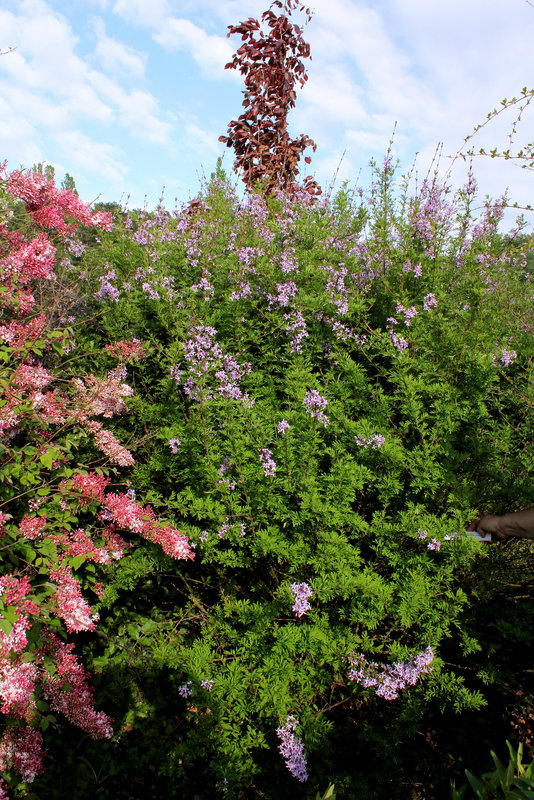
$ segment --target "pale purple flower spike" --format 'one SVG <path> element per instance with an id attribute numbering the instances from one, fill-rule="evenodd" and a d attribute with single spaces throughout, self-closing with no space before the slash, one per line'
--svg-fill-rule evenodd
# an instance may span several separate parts
<path id="1" fill-rule="evenodd" d="M 285 725 L 276 730 L 278 736 L 281 741 L 279 747 L 279 751 L 286 761 L 286 765 L 291 774 L 303 783 L 308 780 L 303 742 L 300 738 L 296 737 L 294 732 L 298 722 L 292 715 L 288 715 Z"/>
<path id="2" fill-rule="evenodd" d="M 292 608 L 292 610 L 298 618 L 304 615 L 311 607 L 308 599 L 313 595 L 313 591 L 307 583 L 304 582 L 299 584 L 293 583 L 291 586 L 291 590 L 295 598 L 295 602 Z"/>

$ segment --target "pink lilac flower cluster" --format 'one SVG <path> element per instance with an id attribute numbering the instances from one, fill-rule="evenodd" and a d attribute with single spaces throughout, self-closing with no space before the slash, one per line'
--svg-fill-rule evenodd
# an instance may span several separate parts
<path id="1" fill-rule="evenodd" d="M 99 618 L 98 614 L 92 614 L 90 607 L 82 596 L 79 583 L 72 574 L 69 566 L 60 566 L 50 570 L 50 579 L 57 584 L 55 596 L 56 607 L 55 611 L 58 616 L 64 620 L 67 630 L 71 632 L 95 630 L 95 623 Z"/>
<path id="2" fill-rule="evenodd" d="M 19 366 L 12 376 L 12 382 L 24 390 L 41 389 L 50 383 L 53 379 L 53 375 L 44 368 L 40 363 L 32 364 L 27 363 Z"/>
<path id="3" fill-rule="evenodd" d="M 385 437 L 380 434 L 375 434 L 369 437 L 359 436 L 355 436 L 355 440 L 358 446 L 366 448 L 379 449 L 383 445 L 385 441 Z"/>
<path id="4" fill-rule="evenodd" d="M 374 688 L 377 695 L 389 700 L 396 699 L 400 690 L 416 683 L 421 674 L 426 674 L 432 669 L 431 664 L 434 658 L 433 649 L 429 646 L 426 650 L 404 663 L 399 662 L 392 665 L 381 666 L 374 662 L 367 661 L 363 655 L 350 655 L 349 660 L 351 667 L 349 674 L 349 679 L 357 682 L 365 688 Z"/>
<path id="5" fill-rule="evenodd" d="M 156 521 L 153 510 L 146 506 L 141 506 L 126 494 L 108 493 L 105 497 L 103 503 L 104 510 L 101 515 L 103 521 L 110 521 L 119 528 L 140 534 L 146 539 L 159 544 L 165 553 L 176 559 L 194 559 L 194 554 L 191 550 L 187 537 L 171 526 L 164 527 Z"/>
<path id="6" fill-rule="evenodd" d="M 36 224 L 44 228 L 54 228 L 58 233 L 66 236 L 72 233 L 77 227 L 76 223 L 89 226 L 96 226 L 108 231 L 112 229 L 112 217 L 109 213 L 92 211 L 89 204 L 83 203 L 75 192 L 69 189 L 57 189 L 52 178 L 40 173 L 29 171 L 13 171 L 7 175 L 5 165 L 0 165 L 0 178 L 6 181 L 5 188 L 8 193 L 24 202 L 26 209 Z M 73 221 L 66 222 L 67 218 Z"/>
<path id="7" fill-rule="evenodd" d="M 5 771 L 11 768 L 18 773 L 25 782 L 32 783 L 36 776 L 44 771 L 43 762 L 43 741 L 41 733 L 33 727 L 26 726 L 22 727 L 11 727 L 6 729 L 0 743 L 0 770 Z"/>
<path id="8" fill-rule="evenodd" d="M 110 718 L 103 712 L 97 712 L 94 707 L 93 692 L 87 681 L 87 676 L 83 667 L 78 661 L 74 652 L 74 644 L 66 644 L 53 634 L 49 633 L 47 646 L 49 653 L 53 658 L 56 668 L 54 674 L 44 671 L 43 689 L 45 698 L 49 701 L 51 710 L 61 714 L 72 723 L 96 739 L 112 737 L 113 733 Z"/>
<path id="9" fill-rule="evenodd" d="M 56 249 L 49 241 L 46 235 L 42 233 L 28 242 L 23 239 L 20 234 L 16 237 L 11 237 L 11 249 L 8 255 L 0 259 L 0 274 L 2 274 L 2 281 L 10 285 L 12 281 L 23 283 L 38 279 L 56 280 L 54 269 L 56 261 Z"/>
<path id="10" fill-rule="evenodd" d="M 177 690 L 179 695 L 184 698 L 186 698 L 192 695 L 193 691 L 191 687 L 191 681 L 188 681 L 186 684 L 179 686 Z"/>
<path id="11" fill-rule="evenodd" d="M 330 420 L 324 413 L 328 403 L 325 397 L 321 396 L 317 390 L 313 389 L 307 391 L 303 400 L 306 410 L 308 414 L 322 423 L 325 428 L 328 425 Z"/>
<path id="12" fill-rule="evenodd" d="M 0 664 L 0 696 L 1 704 L 0 709 L 1 713 L 30 721 L 35 709 L 35 702 L 33 696 L 39 672 L 35 664 L 31 662 L 25 662 L 19 657 L 11 660 L 3 660 Z"/>
<path id="13" fill-rule="evenodd" d="M 288 715 L 285 725 L 276 729 L 277 735 L 281 742 L 279 746 L 279 750 L 286 762 L 286 766 L 290 773 L 300 781 L 304 782 L 308 780 L 307 767 L 303 744 L 302 740 L 295 735 L 295 732 L 298 722 L 294 716 Z"/>
<path id="14" fill-rule="evenodd" d="M 88 474 L 76 473 L 70 480 L 70 484 L 67 479 L 60 483 L 60 489 L 66 490 L 71 489 L 81 494 L 80 503 L 85 505 L 92 501 L 103 501 L 106 487 L 109 485 L 110 479 L 101 474 L 90 472 Z"/>
<path id="15" fill-rule="evenodd" d="M 311 607 L 309 601 L 313 594 L 313 589 L 306 583 L 304 582 L 299 584 L 293 583 L 290 588 L 294 596 L 295 601 L 292 610 L 299 619 L 301 617 L 309 611 Z"/>
<path id="16" fill-rule="evenodd" d="M 0 325 L 0 339 L 9 344 L 13 351 L 20 350 L 24 348 L 27 344 L 36 340 L 42 335 L 47 325 L 47 320 L 44 313 L 26 323 L 12 320 L 6 325 Z"/>
<path id="17" fill-rule="evenodd" d="M 64 555 L 71 557 L 84 556 L 85 560 L 101 564 L 109 564 L 113 560 L 120 560 L 127 548 L 126 542 L 119 536 L 106 529 L 102 531 L 106 546 L 98 547 L 86 533 L 83 529 L 79 528 L 74 530 L 67 530 L 57 534 L 50 534 L 49 538 Z"/>
<path id="18" fill-rule="evenodd" d="M 264 475 L 271 477 L 275 475 L 277 465 L 273 459 L 272 451 L 266 448 L 261 449 L 259 458 L 264 470 Z"/>
<path id="19" fill-rule="evenodd" d="M 95 420 L 91 420 L 85 423 L 85 428 L 93 434 L 94 442 L 97 448 L 106 455 L 111 462 L 119 466 L 131 466 L 135 464 L 135 460 L 129 450 L 123 446 L 111 431 L 104 429 L 102 423 Z"/>
<path id="20" fill-rule="evenodd" d="M 34 540 L 43 535 L 43 530 L 46 525 L 46 515 L 40 516 L 33 516 L 26 514 L 19 523 L 19 531 L 27 540 Z"/>
<path id="21" fill-rule="evenodd" d="M 105 345 L 105 350 L 110 353 L 113 357 L 117 358 L 123 361 L 140 361 L 145 359 L 147 355 L 147 349 L 143 342 L 136 338 L 131 339 L 133 340 L 123 340 L 114 342 L 114 343 Z"/>
<path id="22" fill-rule="evenodd" d="M 92 375 L 74 379 L 72 383 L 76 392 L 76 401 L 79 408 L 83 409 L 83 413 L 93 415 L 101 415 L 108 418 L 122 413 L 128 409 L 122 398 L 133 396 L 133 389 L 123 382 L 127 376 L 126 366 L 120 365 L 114 369 L 110 371 L 105 379 L 99 378 Z"/>
<path id="23" fill-rule="evenodd" d="M 95 711 L 85 672 L 72 653 L 72 645 L 65 645 L 42 624 L 53 614 L 63 620 L 68 633 L 93 629 L 97 618 L 82 595 L 80 586 L 65 559 L 79 557 L 102 564 L 121 558 L 128 546 L 116 531 L 122 526 L 160 544 L 164 551 L 176 558 L 193 558 L 187 538 L 171 527 L 158 523 L 150 509 L 137 505 L 131 493 L 105 495 L 109 479 L 95 472 L 75 472 L 70 479 L 62 479 L 57 487 L 60 508 L 78 512 L 97 502 L 103 507 L 100 518 L 107 523 L 101 531 L 102 545 L 96 545 L 82 528 L 63 530 L 37 511 L 47 498 L 32 497 L 22 519 L 14 520 L 11 515 L 0 511 L 0 529 L 9 524 L 10 535 L 17 532 L 30 542 L 46 534 L 53 550 L 43 564 L 50 579 L 38 577 L 28 562 L 25 576 L 5 575 L 0 578 L 1 603 L 15 610 L 8 633 L 0 629 L 0 710 L 11 718 L 0 744 L 0 769 L 13 769 L 29 782 L 42 770 L 41 735 L 31 727 L 22 727 L 20 720 L 35 721 L 36 697 L 48 701 L 52 712 L 61 712 L 67 719 L 95 737 L 112 736 L 110 721 L 103 713 Z M 31 280 L 53 280 L 56 251 L 43 233 L 27 241 L 21 232 L 1 229 L 6 247 L 0 260 L 0 305 L 15 317 L 0 325 L 0 338 L 9 348 L 11 374 L 0 411 L 0 434 L 7 443 L 18 430 L 31 435 L 37 459 L 41 458 L 41 472 L 56 469 L 67 457 L 58 444 L 53 449 L 51 424 L 78 425 L 94 435 L 95 442 L 114 464 L 133 464 L 133 457 L 103 425 L 90 417 L 98 414 L 109 418 L 127 409 L 124 400 L 133 390 L 123 382 L 127 374 L 122 364 L 102 379 L 89 374 L 72 382 L 73 392 L 45 390 L 55 377 L 36 357 L 27 355 L 36 339 L 44 338 L 46 348 L 56 341 L 46 332 L 51 323 L 43 313 L 31 320 L 18 321 L 17 316 L 32 309 Z M 58 240 L 72 233 L 71 220 L 108 228 L 111 217 L 92 212 L 71 193 L 58 191 L 47 177 L 19 173 L 2 182 L 4 190 L 21 199 L 34 223 L 52 228 Z M 143 356 L 138 340 L 110 344 L 108 352 L 123 362 Z M 28 659 L 28 632 L 34 623 L 40 627 L 40 646 L 34 646 Z M 77 258 L 81 253 L 81 247 L 71 240 L 66 244 Z M 116 275 L 107 267 L 105 280 L 109 283 Z M 64 336 L 58 343 L 64 352 L 69 340 Z M 55 584 L 55 593 L 42 590 L 48 583 Z M 4 166 L 0 166 L 0 180 L 4 179 Z M 52 453 L 49 468 L 44 457 Z M 94 589 L 101 594 L 103 587 L 97 584 Z M 42 478 L 49 485 L 49 475 Z"/>
<path id="24" fill-rule="evenodd" d="M 201 688 L 205 689 L 205 690 L 210 692 L 212 690 L 214 681 L 212 679 L 209 679 L 205 680 L 201 680 L 200 683 Z"/>

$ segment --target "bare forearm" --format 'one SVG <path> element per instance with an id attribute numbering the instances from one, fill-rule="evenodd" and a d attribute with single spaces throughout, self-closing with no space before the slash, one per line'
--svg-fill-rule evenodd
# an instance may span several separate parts
<path id="1" fill-rule="evenodd" d="M 500 532 L 506 536 L 514 536 L 524 538 L 534 538 L 534 507 L 533 507 L 513 513 L 506 514 L 500 517 Z"/>
<path id="2" fill-rule="evenodd" d="M 502 539 L 510 537 L 514 537 L 534 539 L 534 506 L 527 509 L 499 516 L 495 515 L 487 515 L 479 520 L 477 526 L 478 530 L 495 534 L 498 538 Z"/>

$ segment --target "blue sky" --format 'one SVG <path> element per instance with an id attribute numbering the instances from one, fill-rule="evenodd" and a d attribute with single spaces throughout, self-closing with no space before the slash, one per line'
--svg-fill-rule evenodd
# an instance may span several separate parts
<path id="1" fill-rule="evenodd" d="M 16 49 L 0 58 L 0 160 L 7 159 L 9 168 L 44 161 L 53 165 L 59 174 L 72 173 L 83 200 L 124 200 L 130 195 L 130 206 L 154 206 L 164 186 L 167 205 L 186 200 L 198 191 L 200 175 L 212 172 L 218 155 L 225 153 L 225 166 L 231 167 L 233 154 L 217 141 L 230 120 L 240 115 L 243 85 L 238 73 L 224 69 L 239 41 L 226 38 L 227 26 L 259 14 L 269 6 L 265 0 L 0 0 L 0 50 Z M 437 145 L 442 140 L 444 156 L 454 154 L 467 134 L 505 97 L 511 97 L 524 86 L 534 86 L 534 7 L 523 0 L 317 0 L 309 4 L 315 13 L 304 34 L 311 46 L 312 62 L 308 62 L 309 82 L 299 94 L 291 120 L 292 134 L 309 134 L 318 145 L 310 169 L 324 187 L 330 183 L 342 157 L 337 178 L 366 183 L 366 166 L 371 158 L 382 159 L 396 122 L 394 153 L 408 170 L 417 152 L 418 173 L 424 175 Z M 533 202 L 534 175 L 509 164 L 477 158 L 474 168 L 482 191 L 498 197 L 509 186 L 511 197 L 522 204 Z M 510 115 L 478 134 L 477 145 L 505 146 Z M 461 184 L 467 167 L 457 162 L 451 175 L 454 186 Z M 526 114 L 522 136 L 528 142 L 532 119 Z M 443 172 L 450 163 L 442 158 Z"/>

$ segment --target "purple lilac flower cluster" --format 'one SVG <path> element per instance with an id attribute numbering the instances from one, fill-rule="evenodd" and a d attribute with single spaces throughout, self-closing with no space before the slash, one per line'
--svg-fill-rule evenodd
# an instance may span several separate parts
<path id="1" fill-rule="evenodd" d="M 116 274 L 113 269 L 99 279 L 101 284 L 100 290 L 94 294 L 94 297 L 102 303 L 107 295 L 115 302 L 119 301 L 120 291 L 109 282 L 112 280 L 116 280 Z"/>
<path id="2" fill-rule="evenodd" d="M 290 301 L 298 292 L 296 284 L 292 281 L 286 281 L 286 282 L 277 284 L 277 296 L 270 299 L 272 303 L 274 300 L 280 307 L 288 306 Z"/>
<path id="3" fill-rule="evenodd" d="M 307 413 L 320 422 L 326 427 L 329 423 L 329 418 L 323 413 L 328 403 L 325 397 L 321 396 L 316 390 L 312 389 L 307 391 L 303 400 Z"/>
<path id="4" fill-rule="evenodd" d="M 286 273 L 291 272 L 299 273 L 298 262 L 295 255 L 295 251 L 293 247 L 287 247 L 282 253 L 280 259 L 280 265 L 282 272 Z"/>
<path id="5" fill-rule="evenodd" d="M 236 289 L 232 293 L 229 300 L 237 300 L 252 296 L 252 292 L 249 281 L 238 282 Z"/>
<path id="6" fill-rule="evenodd" d="M 295 601 L 292 610 L 298 618 L 299 618 L 309 611 L 311 607 L 309 601 L 313 594 L 313 591 L 307 583 L 304 582 L 299 584 L 293 583 L 290 588 L 294 596 Z"/>
<path id="7" fill-rule="evenodd" d="M 325 288 L 329 295 L 340 316 L 348 313 L 348 300 L 349 290 L 345 284 L 345 280 L 348 272 L 347 268 L 340 264 L 341 269 L 339 271 L 327 266 L 321 268 L 328 273 L 329 277 Z"/>
<path id="8" fill-rule="evenodd" d="M 190 374 L 184 384 L 184 391 L 193 400 L 209 399 L 214 396 L 209 392 L 205 390 L 204 385 L 208 377 L 214 377 L 218 382 L 216 391 L 220 398 L 238 400 L 249 406 L 253 404 L 248 395 L 243 393 L 239 386 L 239 381 L 252 370 L 249 362 L 240 365 L 233 356 L 224 354 L 220 346 L 212 340 L 217 332 L 214 327 L 198 325 L 193 327 L 190 333 L 192 337 L 183 344 L 184 355 L 190 366 Z"/>
<path id="9" fill-rule="evenodd" d="M 423 306 L 425 311 L 430 311 L 430 308 L 437 307 L 438 303 L 437 299 L 433 293 L 428 293 L 424 298 Z"/>
<path id="10" fill-rule="evenodd" d="M 231 464 L 230 457 L 226 456 L 219 468 L 219 475 L 221 476 L 218 482 L 219 485 L 226 485 L 232 492 L 235 488 L 235 481 L 231 480 L 225 476 L 226 471 L 230 468 Z"/>
<path id="11" fill-rule="evenodd" d="M 427 546 L 427 550 L 434 550 L 439 552 L 441 548 L 441 541 L 434 537 L 428 541 Z M 417 537 L 421 540 L 425 540 L 428 535 L 428 531 L 419 529 L 417 532 Z"/>
<path id="12" fill-rule="evenodd" d="M 517 357 L 517 353 L 514 349 L 514 351 L 503 349 L 502 348 L 500 356 L 497 354 L 493 355 L 492 364 L 496 365 L 500 362 L 503 366 L 507 367 L 512 364 Z"/>
<path id="13" fill-rule="evenodd" d="M 402 352 L 408 347 L 408 343 L 406 339 L 402 336 L 398 336 L 394 331 L 390 329 L 389 334 L 390 339 L 395 348 L 400 352 Z"/>
<path id="14" fill-rule="evenodd" d="M 418 314 L 417 309 L 413 306 L 407 309 L 399 302 L 397 302 L 396 307 L 396 314 L 403 314 L 405 319 L 405 324 L 408 328 L 413 317 Z"/>
<path id="15" fill-rule="evenodd" d="M 168 440 L 168 444 L 170 448 L 172 453 L 174 454 L 178 453 L 178 449 L 181 445 L 181 441 L 177 438 L 174 437 Z"/>
<path id="16" fill-rule="evenodd" d="M 348 678 L 357 682 L 365 688 L 375 688 L 376 694 L 388 700 L 396 699 L 400 690 L 404 689 L 409 685 L 414 685 L 421 674 L 426 674 L 432 669 L 431 664 L 434 658 L 434 654 L 430 645 L 427 649 L 405 663 L 400 662 L 382 667 L 374 662 L 368 662 L 361 654 L 348 657 L 351 667 Z"/>
<path id="17" fill-rule="evenodd" d="M 230 528 L 229 518 L 227 517 L 226 516 L 224 521 L 218 530 L 217 533 L 219 539 L 223 539 L 227 537 L 226 536 Z"/>
<path id="18" fill-rule="evenodd" d="M 305 782 L 308 778 L 306 761 L 303 743 L 301 739 L 295 736 L 295 732 L 298 722 L 294 716 L 288 715 L 285 725 L 277 729 L 276 732 L 281 742 L 279 746 L 279 751 L 286 761 L 286 765 L 291 774 L 301 782 Z"/>
<path id="19" fill-rule="evenodd" d="M 364 335 L 360 335 L 356 334 L 353 328 L 345 325 L 338 320 L 331 320 L 330 318 L 326 318 L 327 322 L 331 323 L 333 332 L 338 340 L 345 341 L 353 340 L 358 346 L 363 346 L 368 338 Z"/>
<path id="20" fill-rule="evenodd" d="M 290 425 L 285 419 L 282 419 L 278 424 L 278 429 L 277 427 L 278 432 L 282 435 L 284 435 L 291 426 Z"/>
<path id="21" fill-rule="evenodd" d="M 418 233 L 425 252 L 431 259 L 436 256 L 434 244 L 437 238 L 436 234 L 439 230 L 441 235 L 446 234 L 454 223 L 455 210 L 454 205 L 447 202 L 443 199 L 445 193 L 442 187 L 434 180 L 425 179 L 422 184 L 419 196 L 412 204 L 409 223 L 412 230 Z"/>
<path id="22" fill-rule="evenodd" d="M 385 437 L 380 434 L 376 434 L 369 437 L 355 436 L 355 440 L 358 446 L 366 448 L 379 449 L 383 445 L 385 441 Z"/>
<path id="23" fill-rule="evenodd" d="M 65 243 L 70 253 L 75 257 L 81 257 L 86 250 L 85 246 L 80 240 L 76 239 L 66 239 Z"/>
<path id="24" fill-rule="evenodd" d="M 422 268 L 421 264 L 412 265 L 411 261 L 409 259 L 403 266 L 403 270 L 404 274 L 412 272 L 415 277 L 422 277 Z"/>
<path id="25" fill-rule="evenodd" d="M 203 293 L 203 299 L 207 300 L 214 295 L 214 289 L 213 285 L 209 282 L 209 274 L 207 271 L 203 271 L 203 275 L 199 282 L 191 286 L 191 290 L 195 293 L 199 291 Z"/>
<path id="26" fill-rule="evenodd" d="M 302 353 L 302 343 L 303 339 L 309 336 L 306 326 L 305 319 L 300 311 L 297 311 L 292 314 L 285 314 L 284 317 L 288 323 L 286 327 L 286 332 L 292 336 L 290 342 L 292 354 Z"/>
<path id="27" fill-rule="evenodd" d="M 192 694 L 191 681 L 188 681 L 187 683 L 183 685 L 178 687 L 178 693 L 181 697 L 186 698 L 190 696 Z"/>
<path id="28" fill-rule="evenodd" d="M 276 464 L 272 457 L 273 456 L 272 451 L 266 448 L 262 448 L 260 454 L 260 461 L 263 467 L 265 477 L 266 476 L 274 476 L 276 471 Z"/>

